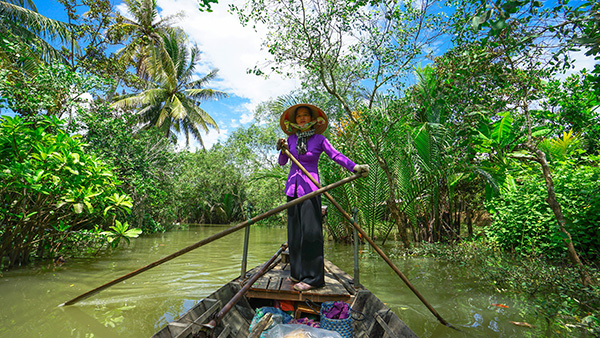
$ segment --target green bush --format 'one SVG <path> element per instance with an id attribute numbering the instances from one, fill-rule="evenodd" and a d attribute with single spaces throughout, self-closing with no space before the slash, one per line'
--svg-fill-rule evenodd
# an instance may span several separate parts
<path id="1" fill-rule="evenodd" d="M 170 140 L 163 133 L 156 129 L 146 130 L 138 130 L 136 115 L 128 114 L 121 115 L 108 107 L 100 105 L 85 111 L 80 110 L 77 119 L 77 124 L 71 126 L 85 131 L 84 140 L 89 145 L 88 150 L 96 154 L 114 167 L 114 173 L 122 183 L 122 188 L 132 199 L 132 211 L 127 220 L 131 226 L 142 229 L 146 233 L 162 232 L 176 221 L 175 206 L 172 199 L 175 194 L 172 181 L 176 174 L 175 170 L 178 166 L 177 158 Z"/>
<path id="2" fill-rule="evenodd" d="M 48 258 L 57 255 L 75 233 L 86 230 L 98 233 L 103 227 L 111 225 L 116 218 L 120 218 L 130 211 L 131 199 L 118 189 L 119 182 L 109 167 L 93 155 L 88 154 L 78 136 L 71 136 L 63 129 L 64 123 L 55 117 L 38 117 L 27 119 L 16 117 L 2 116 L 0 125 L 0 258 L 7 261 L 4 265 L 8 267 L 24 264 L 32 258 Z"/>
<path id="3" fill-rule="evenodd" d="M 488 206 L 493 210 L 494 223 L 485 229 L 488 238 L 497 243 L 501 248 L 525 255 L 537 256 L 542 255 L 556 256 L 566 253 L 566 248 L 555 217 L 546 201 L 547 195 L 546 185 L 537 177 L 529 176 L 523 178 L 518 186 L 490 202 Z M 591 166 L 581 166 L 577 168 L 567 167 L 557 169 L 553 174 L 556 196 L 567 221 L 566 228 L 572 236 L 573 242 L 578 253 L 587 259 L 596 260 L 600 257 L 600 168 Z"/>

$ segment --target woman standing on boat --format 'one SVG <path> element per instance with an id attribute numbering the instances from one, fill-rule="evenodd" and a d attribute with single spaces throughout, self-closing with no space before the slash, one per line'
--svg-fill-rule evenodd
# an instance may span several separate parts
<path id="1" fill-rule="evenodd" d="M 324 286 L 324 265 L 322 221 L 320 196 L 317 196 L 288 208 L 288 223 L 287 227 L 290 262 L 290 278 L 294 284 L 294 289 L 298 291 L 305 291 Z M 341 166 L 352 172 L 368 172 L 368 165 L 358 165 L 336 150 L 322 134 L 328 126 L 328 120 L 326 114 L 319 108 L 310 104 L 297 104 L 286 109 L 280 119 L 280 125 L 283 131 L 289 136 L 287 140 L 281 138 L 277 143 L 277 149 L 286 148 L 319 183 L 318 164 L 320 155 L 323 151 L 333 160 Z M 316 185 L 304 174 L 298 166 L 292 162 L 285 189 L 288 202 L 319 189 Z M 283 167 L 288 161 L 288 156 L 282 151 L 279 156 L 279 164 Z"/>

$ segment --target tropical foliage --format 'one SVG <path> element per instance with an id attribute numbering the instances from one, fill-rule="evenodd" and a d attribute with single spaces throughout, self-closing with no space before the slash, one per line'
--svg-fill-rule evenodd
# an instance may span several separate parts
<path id="1" fill-rule="evenodd" d="M 58 41 L 65 43 L 74 40 L 67 24 L 46 17 L 38 13 L 37 9 L 33 1 L 29 0 L 9 0 L 0 2 L 0 41 L 2 44 L 9 43 L 17 45 L 22 54 L 18 54 L 12 53 L 8 50 L 0 49 L 0 62 L 14 62 L 16 57 L 24 56 L 22 60 L 23 71 L 28 72 L 32 70 L 40 63 L 49 62 L 58 60 L 67 61 L 59 50 L 51 42 Z"/>
<path id="2" fill-rule="evenodd" d="M 146 69 L 152 76 L 152 82 L 148 83 L 148 88 L 140 93 L 117 97 L 113 107 L 127 109 L 137 109 L 141 122 L 145 125 L 146 129 L 155 127 L 162 131 L 168 138 L 180 133 L 184 133 L 188 145 L 190 134 L 203 145 L 200 131 L 208 132 L 210 126 L 218 130 L 216 122 L 200 106 L 201 102 L 210 99 L 226 97 L 227 93 L 206 88 L 206 83 L 215 78 L 218 71 L 214 70 L 198 80 L 194 80 L 196 64 L 200 52 L 196 46 L 189 50 L 185 44 L 186 38 L 181 30 L 173 30 L 162 36 L 162 46 L 167 54 L 158 60 L 152 59 L 142 62 L 147 65 Z"/>
<path id="3" fill-rule="evenodd" d="M 52 258 L 61 252 L 62 245 L 69 240 L 72 233 L 84 230 L 95 231 L 111 224 L 116 218 L 123 219 L 131 209 L 130 198 L 123 195 L 118 187 L 119 183 L 111 168 L 94 155 L 86 152 L 80 138 L 71 136 L 64 130 L 64 123 L 57 119 L 47 117 L 30 120 L 17 117 L 13 118 L 4 116 L 0 124 L 0 176 L 3 184 L 0 190 L 1 201 L 0 218 L 0 257 L 8 257 L 4 265 L 8 267 L 21 265 L 28 262 L 32 257 L 41 258 Z"/>
<path id="4" fill-rule="evenodd" d="M 107 37 L 114 43 L 124 43 L 125 47 L 118 51 L 117 55 L 122 61 L 135 66 L 138 75 L 144 79 L 149 79 L 152 75 L 153 71 L 148 68 L 152 63 L 163 63 L 159 67 L 164 65 L 171 66 L 166 71 L 170 74 L 174 74 L 174 69 L 169 62 L 170 55 L 165 46 L 164 36 L 174 33 L 177 29 L 173 25 L 177 18 L 181 17 L 181 14 L 160 18 L 158 12 L 156 0 L 124 0 L 123 2 L 127 8 L 126 17 L 120 13 L 116 13 L 116 20 L 107 28 Z"/>
<path id="5" fill-rule="evenodd" d="M 174 147 L 159 130 L 137 130 L 136 123 L 137 117 L 129 115 L 121 115 L 102 104 L 88 111 L 81 110 L 78 114 L 78 124 L 73 126 L 74 131 L 86 130 L 83 139 L 89 144 L 88 149 L 102 157 L 105 161 L 113 166 L 115 174 L 122 183 L 122 188 L 132 199 L 132 211 L 127 219 L 128 223 L 149 233 L 169 229 L 176 219 L 176 212 L 173 200 L 174 188 L 174 180 L 177 175 L 176 169 L 178 156 L 174 151 Z"/>
<path id="6" fill-rule="evenodd" d="M 517 184 L 507 187 L 505 193 L 489 202 L 489 207 L 493 212 L 496 222 L 486 228 L 486 232 L 490 239 L 504 249 L 525 256 L 542 256 L 563 258 L 566 253 L 562 234 L 551 210 L 545 200 L 546 194 L 545 190 L 537 181 L 536 174 L 523 173 Z M 586 260 L 597 261 L 599 256 L 597 239 L 599 238 L 596 213 L 589 210 L 596 210 L 599 202 L 598 191 L 598 168 L 585 165 L 581 166 L 574 170 L 570 164 L 558 165 L 554 173 L 556 193 L 562 202 L 563 211 L 568 221 L 567 228 L 572 237 L 576 249 Z"/>
<path id="7" fill-rule="evenodd" d="M 309 101 L 327 110 L 331 128 L 325 133 L 335 147 L 354 161 L 371 165 L 368 177 L 330 192 L 333 197 L 364 226 L 369 236 L 382 241 L 399 239 L 404 249 L 418 250 L 423 243 L 446 242 L 459 254 L 472 245 L 533 261 L 540 258 L 560 268 L 577 286 L 550 291 L 565 301 L 539 305 L 547 317 L 557 319 L 561 311 L 593 323 L 594 315 L 573 299 L 594 299 L 593 267 L 598 261 L 598 159 L 600 131 L 599 66 L 574 72 L 576 54 L 598 58 L 598 1 L 556 2 L 503 0 L 495 1 L 465 0 L 397 2 L 373 1 L 311 1 L 250 0 L 230 6 L 244 25 L 264 24 L 268 32 L 263 45 L 273 56 L 272 62 L 249 71 L 264 76 L 267 68 L 300 79 L 301 88 L 258 105 L 254 124 L 241 127 L 209 149 L 176 151 L 176 139 L 196 140 L 203 146 L 202 133 L 218 128 L 213 118 L 204 110 L 203 101 L 224 98 L 226 94 L 208 87 L 218 73 L 198 74 L 200 52 L 174 24 L 179 15 L 163 18 L 155 0 L 124 0 L 128 13 L 115 13 L 106 0 L 59 1 L 69 14 L 67 24 L 42 17 L 30 1 L 0 1 L 0 108 L 9 113 L 0 123 L 1 235 L 0 256 L 8 267 L 22 264 L 33 258 L 49 258 L 92 241 L 112 248 L 143 233 L 165 231 L 177 223 L 197 222 L 224 223 L 242 221 L 251 213 L 263 213 L 286 201 L 282 191 L 288 168 L 277 165 L 274 141 L 283 136 L 278 127 L 279 115 L 290 105 Z M 490 274 L 498 285 L 515 288 L 525 279 L 523 270 L 504 268 L 505 260 L 485 250 Z M 349 241 L 354 236 L 346 220 L 330 205 L 325 229 L 332 240 Z M 335 182 L 349 173 L 324 157 L 320 170 L 323 184 Z M 210 11 L 217 1 L 200 0 L 200 9 Z M 284 214 L 273 217 L 270 223 L 285 224 Z M 491 225 L 477 222 L 491 214 Z"/>

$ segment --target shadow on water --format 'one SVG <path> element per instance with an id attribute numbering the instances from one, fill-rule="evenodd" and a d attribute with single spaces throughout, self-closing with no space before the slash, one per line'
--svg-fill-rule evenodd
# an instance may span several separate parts
<path id="1" fill-rule="evenodd" d="M 109 256 L 99 256 L 92 259 L 70 260 L 60 267 L 46 266 L 28 267 L 6 272 L 0 278 L 0 337 L 111 337 L 148 337 L 221 286 L 239 275 L 244 231 L 239 231 L 118 284 L 72 306 L 58 307 L 63 302 L 225 229 L 227 227 L 193 226 L 185 230 L 146 236 L 132 241 L 130 245 Z M 456 331 L 439 324 L 436 319 L 381 258 L 366 248 L 361 252 L 361 282 L 381 299 L 421 337 L 522 337 L 536 335 L 531 329 L 514 326 L 510 321 L 535 323 L 536 318 L 528 318 L 518 304 L 488 288 L 480 287 L 476 280 L 465 277 L 464 269 L 437 260 L 418 258 L 394 259 L 395 263 L 445 320 L 462 330 Z M 267 261 L 286 239 L 285 228 L 259 228 L 251 230 L 248 269 Z M 353 274 L 353 255 L 352 246 L 326 243 L 326 257 L 349 274 Z M 498 307 L 491 304 L 503 304 L 509 308 Z"/>

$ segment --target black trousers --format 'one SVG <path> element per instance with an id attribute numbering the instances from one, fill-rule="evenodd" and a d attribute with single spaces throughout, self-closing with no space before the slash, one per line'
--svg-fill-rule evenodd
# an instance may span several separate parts
<path id="1" fill-rule="evenodd" d="M 324 285 L 324 268 L 323 239 L 321 205 L 321 196 L 317 196 L 289 208 L 288 209 L 288 223 L 287 227 L 290 262 L 290 276 L 295 279 L 316 287 Z M 287 202 L 291 201 L 296 198 L 287 196 Z"/>

